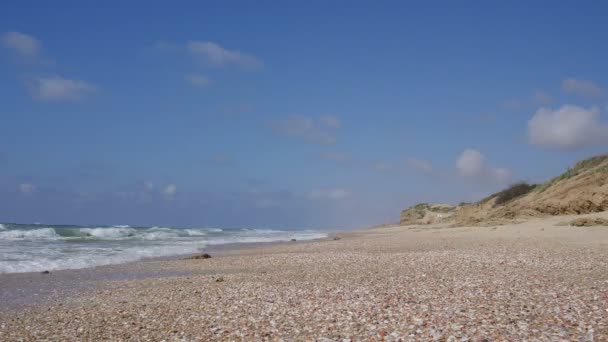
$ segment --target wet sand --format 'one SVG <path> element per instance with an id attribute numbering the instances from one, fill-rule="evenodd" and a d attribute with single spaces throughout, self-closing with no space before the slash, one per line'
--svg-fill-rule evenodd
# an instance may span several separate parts
<path id="1" fill-rule="evenodd" d="M 189 340 L 450 340 L 608 340 L 608 227 L 576 227 L 556 225 L 569 217 L 554 217 L 512 225 L 484 227 L 410 226 L 378 229 L 339 235 L 341 239 L 299 243 L 288 243 L 217 252 L 215 258 L 200 260 L 157 260 L 77 271 L 61 271 L 48 274 L 10 275 L 12 286 L 19 283 L 48 283 L 50 288 L 66 286 L 77 276 L 86 285 L 33 307 L 14 306 L 0 314 L 0 340 Z M 0 289 L 5 290 L 3 281 L 0 275 Z"/>

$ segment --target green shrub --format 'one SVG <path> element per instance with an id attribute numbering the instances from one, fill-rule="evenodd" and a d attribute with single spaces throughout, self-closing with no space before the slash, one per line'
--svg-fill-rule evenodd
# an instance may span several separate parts
<path id="1" fill-rule="evenodd" d="M 521 182 L 512 185 L 506 189 L 496 194 L 496 199 L 494 203 L 495 207 L 506 203 L 514 199 L 524 195 L 528 193 L 534 189 L 537 185 L 533 184 L 529 184 L 525 182 Z"/>

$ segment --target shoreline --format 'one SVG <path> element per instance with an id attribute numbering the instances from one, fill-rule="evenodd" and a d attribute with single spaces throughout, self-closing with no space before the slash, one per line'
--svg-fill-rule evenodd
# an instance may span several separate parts
<path id="1" fill-rule="evenodd" d="M 176 255 L 145 258 L 139 260 L 116 264 L 111 264 L 82 268 L 53 270 L 48 273 L 38 272 L 0 273 L 0 301 L 3 305 L 0 311 L 15 311 L 23 310 L 40 305 L 49 305 L 59 302 L 62 298 L 89 295 L 105 287 L 107 282 L 133 280 L 149 278 L 160 278 L 196 275 L 195 271 L 155 271 L 151 264 L 158 263 L 185 260 L 189 257 L 205 253 L 211 254 L 213 258 L 220 258 L 228 256 L 235 256 L 247 250 L 256 250 L 283 245 L 289 245 L 331 240 L 337 233 L 328 233 L 328 237 L 317 239 L 294 241 L 251 242 L 212 245 L 201 252 Z"/>
<path id="2" fill-rule="evenodd" d="M 158 260 L 81 270 L 31 275 L 34 280 L 58 278 L 69 279 L 76 273 L 85 288 L 62 294 L 41 305 L 0 312 L 0 339 L 119 340 L 249 340 L 280 339 L 313 340 L 319 338 L 334 340 L 455 340 L 522 340 L 526 339 L 601 340 L 608 336 L 608 227 L 576 227 L 560 225 L 570 217 L 564 216 L 530 220 L 516 225 L 451 227 L 438 225 L 389 227 L 339 234 L 340 240 L 330 239 L 279 243 L 213 252 L 211 260 Z M 608 218 L 608 212 L 594 215 Z"/>

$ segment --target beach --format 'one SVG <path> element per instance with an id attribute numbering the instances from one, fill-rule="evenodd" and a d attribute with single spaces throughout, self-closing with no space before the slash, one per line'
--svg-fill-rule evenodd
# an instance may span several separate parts
<path id="1" fill-rule="evenodd" d="M 0 274 L 0 299 L 21 297 L 2 307 L 0 315 L 0 340 L 75 340 L 202 341 L 217 340 L 396 341 L 400 340 L 479 341 L 533 340 L 596 341 L 608 340 L 608 227 L 576 227 L 565 225 L 574 215 L 531 219 L 521 223 L 491 226 L 451 227 L 447 224 L 400 226 L 341 233 L 316 241 L 260 244 L 232 249 L 208 250 L 213 258 L 193 260 L 151 260 L 79 270 L 63 270 L 49 273 Z M 608 218 L 606 212 L 586 216 Z M 40 299 L 31 299 L 33 293 L 39 293 Z"/>

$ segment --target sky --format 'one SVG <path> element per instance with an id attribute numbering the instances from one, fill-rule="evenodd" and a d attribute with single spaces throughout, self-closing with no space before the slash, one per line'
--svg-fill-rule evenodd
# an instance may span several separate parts
<path id="1" fill-rule="evenodd" d="M 330 1 L 184 1 L 169 4 L 163 1 L 4 1 L 0 6 L 0 222 L 293 228 L 350 228 L 397 221 L 400 210 L 420 202 L 455 203 L 478 200 L 517 181 L 542 182 L 562 172 L 579 160 L 608 150 L 608 47 L 606 43 L 608 4 L 600 1 L 563 2 L 543 1 L 482 2 Z"/>

